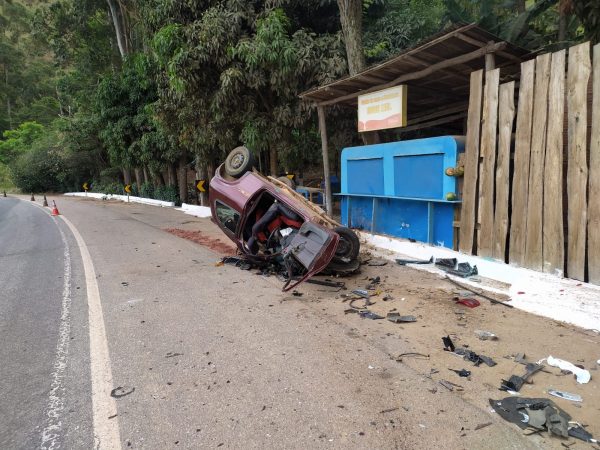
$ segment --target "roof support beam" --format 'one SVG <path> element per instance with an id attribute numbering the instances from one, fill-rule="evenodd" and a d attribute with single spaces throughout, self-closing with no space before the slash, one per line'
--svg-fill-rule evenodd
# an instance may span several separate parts
<path id="1" fill-rule="evenodd" d="M 330 100 L 319 103 L 320 107 L 341 102 L 347 100 L 355 98 L 361 95 L 398 85 L 404 82 L 425 77 L 441 70 L 479 58 L 486 54 L 496 52 L 503 49 L 508 45 L 505 41 L 492 44 L 488 44 L 474 51 L 449 59 L 439 62 L 419 71 L 405 74 L 387 83 L 382 84 L 360 91 Z"/>

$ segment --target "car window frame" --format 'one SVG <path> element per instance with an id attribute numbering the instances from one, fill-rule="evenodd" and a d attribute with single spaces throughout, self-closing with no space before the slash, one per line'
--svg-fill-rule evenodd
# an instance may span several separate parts
<path id="1" fill-rule="evenodd" d="M 215 200 L 215 213 L 217 220 L 226 232 L 232 233 L 235 236 L 237 236 L 237 231 L 239 228 L 242 217 L 241 213 L 231 206 L 220 200 Z M 218 212 L 220 204 L 221 205 L 228 208 L 233 211 L 234 214 L 238 216 L 238 218 L 235 224 L 235 230 L 231 230 L 221 219 Z"/>

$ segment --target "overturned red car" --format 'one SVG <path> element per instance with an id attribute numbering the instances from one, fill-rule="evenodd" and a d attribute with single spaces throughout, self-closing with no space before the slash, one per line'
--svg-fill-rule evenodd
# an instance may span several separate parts
<path id="1" fill-rule="evenodd" d="M 220 165 L 210 183 L 209 197 L 212 219 L 235 244 L 245 259 L 257 262 L 273 262 L 282 267 L 287 279 L 283 291 L 291 289 L 315 274 L 324 271 L 343 274 L 355 272 L 359 267 L 358 257 L 360 248 L 359 240 L 354 232 L 334 221 L 317 206 L 309 202 L 285 183 L 273 177 L 265 177 L 256 170 L 251 152 L 245 147 L 238 147 L 231 151 L 224 163 Z"/>

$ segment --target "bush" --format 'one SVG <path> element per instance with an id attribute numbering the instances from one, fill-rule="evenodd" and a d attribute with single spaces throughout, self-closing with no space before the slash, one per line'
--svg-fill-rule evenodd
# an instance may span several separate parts
<path id="1" fill-rule="evenodd" d="M 179 200 L 178 191 L 176 186 L 172 186 L 166 185 L 168 186 L 159 186 L 155 188 L 154 194 L 154 198 L 158 200 L 173 202 L 176 204 L 180 204 Z"/>
<path id="2" fill-rule="evenodd" d="M 141 185 L 140 194 L 141 197 L 152 199 L 154 198 L 154 187 L 152 183 L 146 182 Z"/>
<path id="3" fill-rule="evenodd" d="M 63 163 L 59 154 L 53 149 L 41 145 L 33 148 L 29 151 L 16 158 L 10 166 L 11 177 L 16 186 L 23 192 L 27 193 L 32 192 L 58 192 L 62 191 L 62 183 L 61 183 Z"/>

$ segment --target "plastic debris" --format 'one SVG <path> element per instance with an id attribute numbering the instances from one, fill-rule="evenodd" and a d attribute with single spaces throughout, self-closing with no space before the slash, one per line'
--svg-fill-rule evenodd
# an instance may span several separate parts
<path id="1" fill-rule="evenodd" d="M 454 299 L 453 299 L 457 304 L 461 304 L 470 308 L 474 308 L 480 306 L 480 302 L 478 300 L 470 298 L 464 298 L 454 297 Z"/>
<path id="2" fill-rule="evenodd" d="M 571 372 L 576 376 L 577 382 L 581 384 L 585 384 L 589 382 L 591 378 L 590 372 L 584 369 L 582 369 L 567 361 L 552 357 L 553 356 L 548 356 L 547 361 L 548 365 L 559 368 L 566 371 Z"/>
<path id="3" fill-rule="evenodd" d="M 390 321 L 396 323 L 408 323 L 415 322 L 417 321 L 416 317 L 411 315 L 402 316 L 398 313 L 396 312 L 392 312 L 387 314 L 386 318 Z"/>
<path id="4" fill-rule="evenodd" d="M 479 339 L 482 340 L 496 340 L 499 338 L 493 333 L 488 331 L 480 330 L 475 330 L 474 332 Z"/>
<path id="5" fill-rule="evenodd" d="M 360 318 L 367 318 L 373 320 L 385 319 L 384 318 L 384 317 L 374 313 L 368 310 L 363 310 L 359 311 Z"/>
<path id="6" fill-rule="evenodd" d="M 368 299 L 370 296 L 367 290 L 361 290 L 357 289 L 357 290 L 350 291 L 354 294 L 360 297 Z"/>
<path id="7" fill-rule="evenodd" d="M 447 351 L 453 352 L 455 351 L 455 347 L 450 337 L 448 336 L 442 338 L 444 346 L 444 350 Z"/>
<path id="8" fill-rule="evenodd" d="M 462 356 L 469 361 L 473 362 L 476 367 L 483 363 L 484 363 L 490 367 L 497 365 L 497 363 L 491 358 L 484 355 L 478 354 L 470 350 L 461 347 L 455 349 L 454 353 L 458 354 L 458 355 Z"/>
<path id="9" fill-rule="evenodd" d="M 575 402 L 582 402 L 582 398 L 580 395 L 567 392 L 550 389 L 549 391 L 548 389 L 548 394 L 567 400 L 569 400 Z"/>
<path id="10" fill-rule="evenodd" d="M 397 264 L 401 265 L 412 264 L 432 264 L 434 261 L 433 255 L 429 260 L 425 260 L 405 259 L 396 259 Z"/>
<path id="11" fill-rule="evenodd" d="M 541 364 L 531 363 L 527 363 L 526 366 L 526 373 L 522 376 L 513 375 L 507 380 L 502 380 L 500 390 L 511 391 L 518 392 L 526 381 L 534 374 L 545 367 Z"/>
<path id="12" fill-rule="evenodd" d="M 459 375 L 461 377 L 469 377 L 471 374 L 471 372 L 465 369 L 458 370 L 452 369 L 449 368 L 448 370 L 452 371 Z"/>

